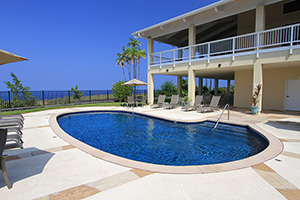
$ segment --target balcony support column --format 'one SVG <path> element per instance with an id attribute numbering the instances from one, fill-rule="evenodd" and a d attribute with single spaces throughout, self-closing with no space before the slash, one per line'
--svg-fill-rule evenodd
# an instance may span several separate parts
<path id="1" fill-rule="evenodd" d="M 230 86 L 232 86 L 230 84 L 231 80 L 227 80 L 227 95 L 230 95 L 230 88 L 231 90 Z"/>
<path id="2" fill-rule="evenodd" d="M 177 93 L 181 98 L 182 96 L 182 76 L 177 76 Z"/>
<path id="3" fill-rule="evenodd" d="M 215 84 L 215 90 L 214 95 L 218 95 L 218 83 L 219 79 L 216 79 L 214 80 Z"/>
<path id="4" fill-rule="evenodd" d="M 154 100 L 154 74 L 151 73 L 149 69 L 148 72 L 148 87 L 147 85 L 148 89 L 148 104 L 151 105 L 153 104 Z"/>
<path id="5" fill-rule="evenodd" d="M 201 95 L 202 95 L 203 83 L 203 78 L 200 78 L 199 76 L 199 90 L 198 94 Z"/>
<path id="6" fill-rule="evenodd" d="M 195 72 L 192 67 L 193 66 L 189 66 L 188 73 L 188 96 L 191 101 L 190 104 L 193 105 L 195 101 Z"/>
<path id="7" fill-rule="evenodd" d="M 255 31 L 257 32 L 265 30 L 265 7 L 264 5 L 260 5 L 256 7 L 255 27 Z"/>
<path id="8" fill-rule="evenodd" d="M 258 103 L 257 105 L 259 108 L 259 112 L 261 112 L 262 108 L 262 103 L 263 87 L 263 68 L 262 64 L 258 61 L 257 60 L 254 64 L 253 71 L 253 86 L 252 93 L 253 95 L 256 90 L 257 85 L 260 84 L 262 86 L 261 89 L 260 94 L 258 99 Z"/>
<path id="9" fill-rule="evenodd" d="M 151 53 L 154 53 L 154 41 L 150 36 L 148 39 L 148 46 L 147 50 L 148 60 L 148 68 L 150 67 L 150 63 L 153 63 L 153 56 L 150 56 Z"/>
<path id="10" fill-rule="evenodd" d="M 192 26 L 189 26 L 188 33 L 188 42 L 189 46 L 197 44 L 196 43 L 196 27 L 194 25 L 190 25 Z M 192 59 L 194 59 L 195 53 L 195 47 L 192 47 L 191 50 L 190 54 Z"/>

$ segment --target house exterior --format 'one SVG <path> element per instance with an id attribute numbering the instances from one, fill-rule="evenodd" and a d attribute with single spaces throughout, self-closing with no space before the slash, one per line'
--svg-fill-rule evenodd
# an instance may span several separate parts
<path id="1" fill-rule="evenodd" d="M 235 80 L 234 107 L 240 107 L 249 108 L 251 104 L 251 98 L 257 85 L 263 85 L 258 105 L 260 111 L 264 109 L 281 110 L 293 110 L 300 111 L 300 1 L 294 0 L 222 0 L 217 2 L 135 32 L 132 34 L 137 38 L 144 38 L 148 40 L 148 102 L 152 105 L 154 98 L 154 75 L 178 76 L 177 83 L 180 87 L 183 76 L 188 77 L 188 96 L 194 103 L 195 97 L 195 88 L 197 84 L 202 87 L 203 78 L 212 78 L 216 80 L 216 90 L 219 78 L 227 80 L 230 87 L 230 80 Z M 175 48 L 161 52 L 154 52 L 154 41 L 171 45 Z M 178 86 L 178 93 L 181 94 L 181 88 Z"/>

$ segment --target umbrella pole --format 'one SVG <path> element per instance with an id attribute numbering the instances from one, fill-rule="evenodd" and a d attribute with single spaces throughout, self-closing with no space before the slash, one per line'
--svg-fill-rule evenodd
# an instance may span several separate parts
<path id="1" fill-rule="evenodd" d="M 136 86 L 134 86 L 134 103 L 136 106 Z"/>

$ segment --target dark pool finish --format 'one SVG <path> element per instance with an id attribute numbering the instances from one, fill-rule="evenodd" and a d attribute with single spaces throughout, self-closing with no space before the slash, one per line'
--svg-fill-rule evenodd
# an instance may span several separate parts
<path id="1" fill-rule="evenodd" d="M 256 154 L 264 150 L 268 145 L 267 140 L 260 135 L 246 127 L 221 124 L 213 131 L 212 130 L 214 123 L 210 122 L 194 123 L 177 123 L 135 114 L 122 112 L 83 112 L 85 113 L 68 114 L 58 117 L 58 122 L 61 128 L 67 133 L 73 137 L 83 142 L 100 150 L 122 157 L 137 161 L 155 164 L 178 166 L 183 166 L 213 164 L 229 162 L 246 158 Z"/>

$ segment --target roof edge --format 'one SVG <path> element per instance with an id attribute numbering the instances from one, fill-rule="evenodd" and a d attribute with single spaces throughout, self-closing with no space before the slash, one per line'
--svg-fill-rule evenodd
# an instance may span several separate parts
<path id="1" fill-rule="evenodd" d="M 159 23 L 143 29 L 136 31 L 133 33 L 131 34 L 137 38 L 146 38 L 141 35 L 141 32 L 143 32 L 156 28 L 181 19 L 186 18 L 191 16 L 211 9 L 219 6 L 224 5 L 233 1 L 235 0 L 220 0 L 220 1 L 213 3 L 195 10 L 189 12 L 178 16 L 165 21 Z"/>

